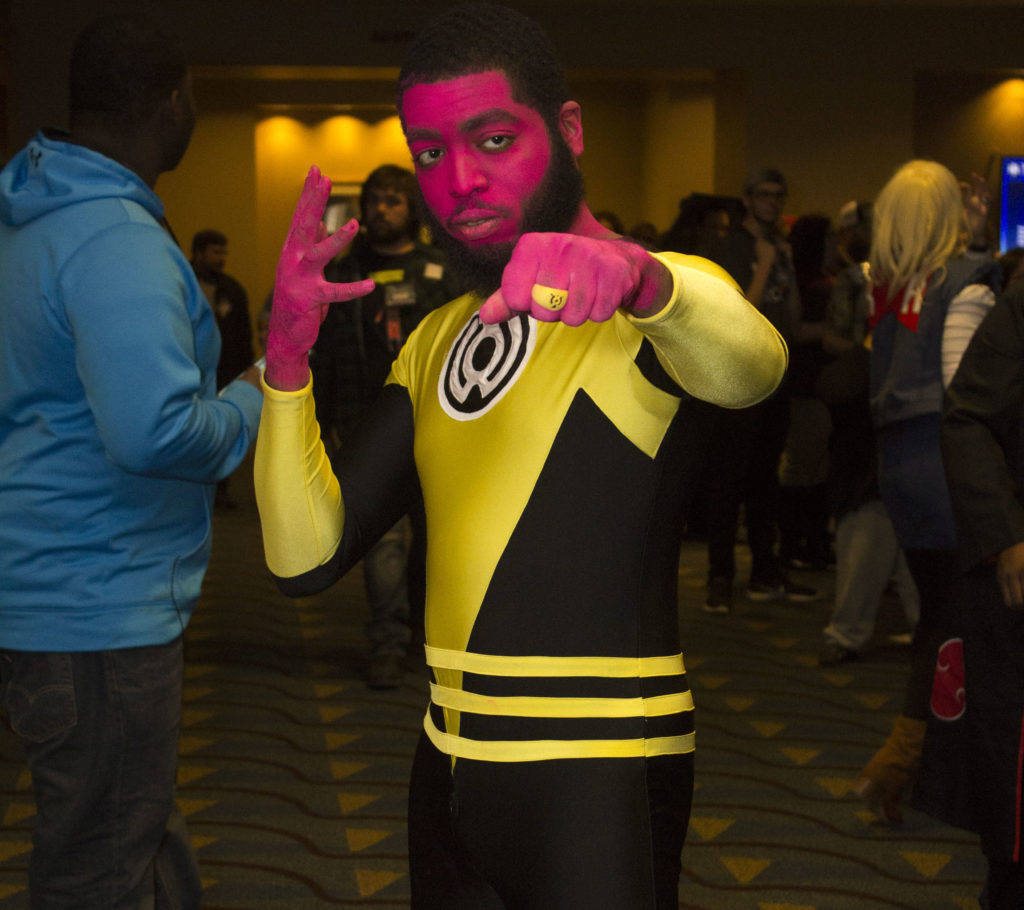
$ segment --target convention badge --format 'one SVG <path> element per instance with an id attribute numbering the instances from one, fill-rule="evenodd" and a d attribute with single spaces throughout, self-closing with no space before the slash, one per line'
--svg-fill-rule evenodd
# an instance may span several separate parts
<path id="1" fill-rule="evenodd" d="M 396 307 L 409 306 L 416 303 L 416 294 L 414 285 L 410 282 L 400 282 L 402 283 L 384 284 L 384 288 L 385 307 Z"/>

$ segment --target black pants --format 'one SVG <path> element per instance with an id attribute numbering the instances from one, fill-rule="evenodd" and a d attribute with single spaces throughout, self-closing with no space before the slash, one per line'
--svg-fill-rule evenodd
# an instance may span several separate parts
<path id="1" fill-rule="evenodd" d="M 1021 910 L 1024 906 L 1024 864 L 1008 862 L 1000 862 L 989 860 L 988 872 L 980 901 L 981 910 Z"/>
<path id="2" fill-rule="evenodd" d="M 508 763 L 457 759 L 453 773 L 451 759 L 437 750 L 423 735 L 416 752 L 410 789 L 409 846 L 413 910 L 560 910 L 570 907 L 586 907 L 590 910 L 676 910 L 680 859 L 692 802 L 693 754 L 631 759 L 587 759 Z"/>
<path id="3" fill-rule="evenodd" d="M 778 468 L 789 425 L 789 396 L 782 391 L 771 398 L 746 409 L 717 411 L 713 425 L 706 470 L 708 501 L 707 539 L 708 543 L 709 578 L 722 577 L 732 579 L 735 574 L 734 556 L 740 505 L 744 504 L 748 543 L 752 557 L 751 578 L 772 580 L 778 572 L 775 548 L 779 510 Z"/>
<path id="4" fill-rule="evenodd" d="M 928 717 L 938 650 L 943 641 L 951 635 L 961 635 L 959 614 L 963 595 L 961 579 L 957 569 L 957 555 L 955 551 L 937 550 L 905 549 L 906 560 L 918 591 L 920 603 L 920 617 L 915 632 L 911 655 L 911 666 L 902 713 L 910 718 L 923 719 Z"/>

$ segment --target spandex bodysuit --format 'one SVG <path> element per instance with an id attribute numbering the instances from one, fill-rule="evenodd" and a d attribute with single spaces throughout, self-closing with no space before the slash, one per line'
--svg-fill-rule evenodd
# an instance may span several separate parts
<path id="1" fill-rule="evenodd" d="M 402 350 L 369 421 L 340 462 L 336 482 L 322 454 L 309 389 L 295 393 L 268 391 L 257 459 L 257 482 L 269 566 L 286 593 L 305 594 L 335 581 L 402 514 L 420 485 L 428 519 L 426 655 L 434 676 L 410 796 L 410 853 L 414 908 L 673 908 L 692 791 L 693 707 L 679 645 L 676 597 L 679 532 L 710 410 L 680 389 L 693 365 L 672 344 L 680 332 L 737 333 L 784 364 L 784 345 L 714 265 L 689 257 L 661 257 L 713 313 L 695 318 L 676 300 L 662 316 L 638 321 L 617 312 L 610 321 L 571 327 L 521 316 L 492 327 L 479 323 L 477 297 L 464 297 L 429 315 Z M 734 385 L 735 362 L 718 364 L 725 385 Z"/>

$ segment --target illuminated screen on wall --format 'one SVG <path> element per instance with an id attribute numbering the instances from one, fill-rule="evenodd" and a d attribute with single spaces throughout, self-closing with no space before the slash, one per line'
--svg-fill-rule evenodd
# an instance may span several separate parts
<path id="1" fill-rule="evenodd" d="M 1001 187 L 1001 206 L 999 248 L 1001 253 L 1017 247 L 1024 247 L 1024 157 L 1015 157 L 1002 158 Z"/>

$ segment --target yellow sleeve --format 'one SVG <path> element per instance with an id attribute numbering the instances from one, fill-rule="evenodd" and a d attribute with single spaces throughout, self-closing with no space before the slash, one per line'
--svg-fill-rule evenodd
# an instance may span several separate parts
<path id="1" fill-rule="evenodd" d="M 724 269 L 704 258 L 677 254 L 653 254 L 673 275 L 673 292 L 669 304 L 654 316 L 646 318 L 628 317 L 631 323 L 650 340 L 662 365 L 679 386 L 696 397 L 727 408 L 747 407 L 768 397 L 781 382 L 788 363 L 788 353 L 785 343 L 770 322 L 747 301 L 736 284 Z"/>
<path id="2" fill-rule="evenodd" d="M 339 486 L 325 452 L 317 422 L 311 380 L 304 389 L 293 392 L 275 390 L 263 382 L 264 397 L 260 427 L 256 445 L 254 474 L 256 495 L 268 568 L 278 578 L 295 577 L 326 563 L 338 548 L 344 525 L 344 509 Z"/>

